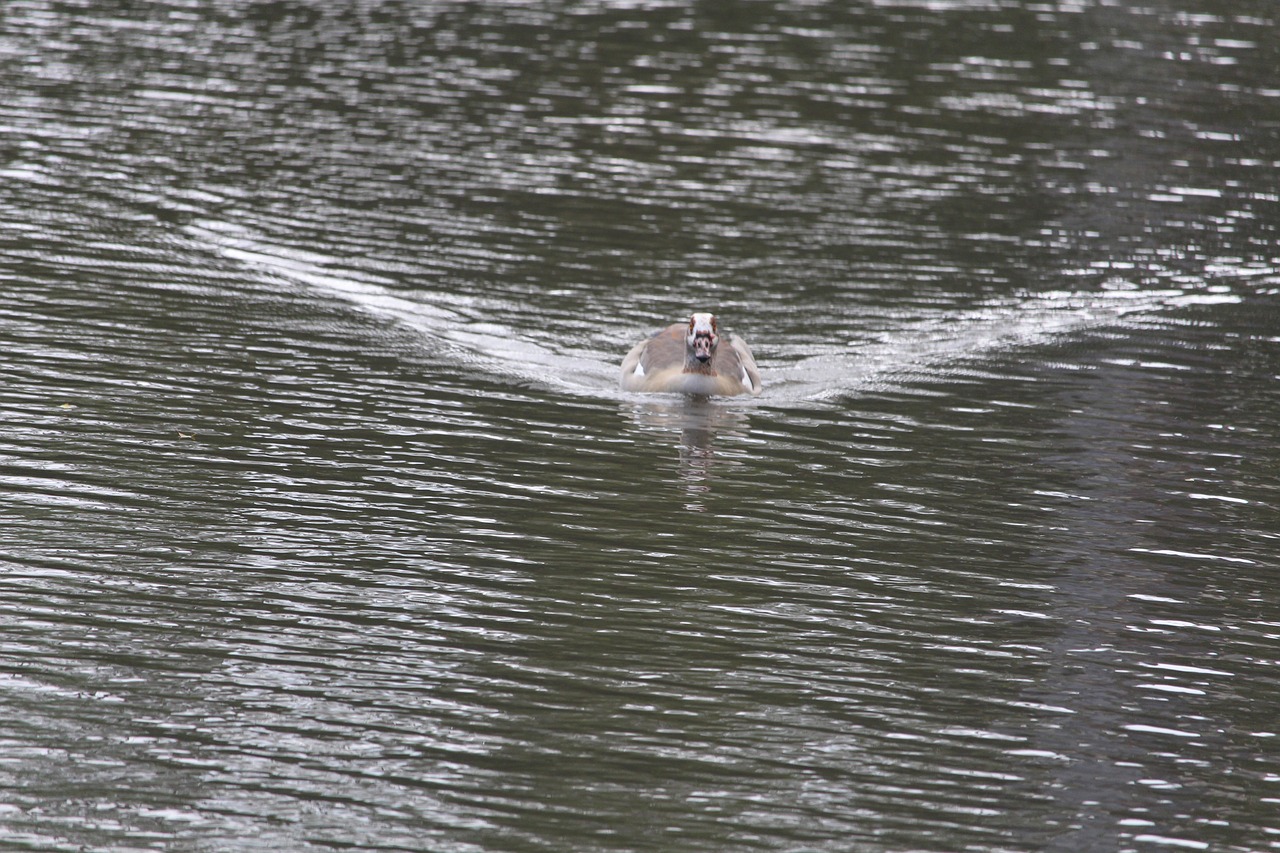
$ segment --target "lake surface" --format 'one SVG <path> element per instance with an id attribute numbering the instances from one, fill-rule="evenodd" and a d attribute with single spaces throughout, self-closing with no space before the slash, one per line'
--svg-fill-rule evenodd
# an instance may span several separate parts
<path id="1" fill-rule="evenodd" d="M 1255 851 L 1280 847 L 1280 170 L 1280 56 L 1275 3 L 1165 0 L 1134 4 L 968 0 L 741 3 L 122 2 L 14 0 L 0 14 L 0 847 L 31 850 L 866 851 Z M 704 400 L 618 391 L 618 363 L 633 341 L 696 310 L 713 310 L 754 348 L 766 385 L 759 399 Z"/>

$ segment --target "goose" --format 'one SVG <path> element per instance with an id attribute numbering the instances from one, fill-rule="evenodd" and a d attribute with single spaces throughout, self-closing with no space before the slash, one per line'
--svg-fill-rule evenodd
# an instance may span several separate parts
<path id="1" fill-rule="evenodd" d="M 731 396 L 745 394 L 760 395 L 762 387 L 760 374 L 750 349 L 743 340 L 726 334 L 723 338 L 717 333 L 717 319 L 712 313 L 697 312 L 685 323 L 675 323 L 635 345 L 624 357 L 621 369 L 621 388 L 627 391 L 681 393 L 706 396 L 714 395 Z"/>

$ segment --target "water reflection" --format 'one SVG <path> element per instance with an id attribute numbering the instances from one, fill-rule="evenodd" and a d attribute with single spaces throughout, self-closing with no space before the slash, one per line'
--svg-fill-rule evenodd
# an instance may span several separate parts
<path id="1" fill-rule="evenodd" d="M 750 410 L 743 404 L 705 398 L 673 395 L 651 395 L 654 399 L 644 399 L 628 405 L 621 410 L 640 430 L 662 436 L 667 445 L 671 436 L 678 436 L 675 446 L 679 453 L 678 484 L 685 494 L 685 509 L 705 513 L 709 508 L 703 499 L 714 487 L 718 467 L 742 464 L 741 459 L 748 451 L 742 448 L 750 436 Z M 726 441 L 733 442 L 728 448 L 724 446 Z"/>
<path id="2" fill-rule="evenodd" d="M 5 146 L 0 147 L 0 566 L 0 845 L 62 848 L 749 849 L 1264 849 L 1274 837 L 1276 600 L 1277 338 L 1275 12 L 1268 3 L 1020 4 L 890 1 L 859 4 L 513 4 L 67 3 L 21 0 L 0 11 Z M 765 395 L 751 402 L 635 396 L 618 391 L 617 366 L 630 341 L 695 306 L 715 306 L 747 334 L 765 373 Z"/>

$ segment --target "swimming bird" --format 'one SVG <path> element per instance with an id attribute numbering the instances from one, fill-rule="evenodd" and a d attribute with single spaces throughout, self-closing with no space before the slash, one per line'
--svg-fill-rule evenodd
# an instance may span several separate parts
<path id="1" fill-rule="evenodd" d="M 712 313 L 699 312 L 692 314 L 687 323 L 675 323 L 635 345 L 622 360 L 621 387 L 626 391 L 683 393 L 694 395 L 759 395 L 762 388 L 761 378 L 753 356 L 744 340 L 726 334 L 723 338 L 718 334 L 716 317 Z"/>

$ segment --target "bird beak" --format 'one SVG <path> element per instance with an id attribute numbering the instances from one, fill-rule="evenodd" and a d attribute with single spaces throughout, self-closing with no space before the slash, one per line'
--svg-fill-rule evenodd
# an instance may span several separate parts
<path id="1" fill-rule="evenodd" d="M 713 333 L 709 329 L 695 331 L 692 344 L 693 352 L 694 356 L 701 362 L 705 363 L 710 360 L 712 348 L 715 340 Z"/>

